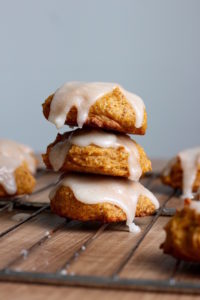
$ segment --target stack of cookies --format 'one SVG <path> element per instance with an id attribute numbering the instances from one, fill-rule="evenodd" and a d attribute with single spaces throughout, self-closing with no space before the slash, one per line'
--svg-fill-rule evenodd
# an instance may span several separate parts
<path id="1" fill-rule="evenodd" d="M 144 216 L 153 214 L 160 204 L 152 193 L 139 183 L 141 176 L 147 172 L 151 171 L 151 164 L 142 147 L 126 134 L 145 134 L 147 123 L 147 116 L 144 104 L 141 98 L 123 89 L 120 85 L 111 83 L 91 83 L 71 82 L 65 84 L 52 95 L 47 98 L 43 105 L 43 112 L 46 119 L 55 124 L 58 129 L 64 126 L 64 124 L 80 128 L 63 134 L 58 134 L 54 142 L 49 145 L 43 157 L 44 162 L 48 169 L 52 169 L 57 172 L 63 172 L 62 178 L 58 184 L 50 193 L 51 210 L 61 216 L 84 221 L 94 220 L 105 222 L 113 222 L 126 221 L 130 231 L 138 233 L 139 229 L 133 222 L 135 216 Z"/>

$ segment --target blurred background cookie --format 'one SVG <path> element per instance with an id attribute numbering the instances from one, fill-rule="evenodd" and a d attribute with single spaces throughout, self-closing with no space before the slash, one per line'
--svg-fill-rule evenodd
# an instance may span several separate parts
<path id="1" fill-rule="evenodd" d="M 32 149 L 27 146 L 20 144 L 10 140 L 0 140 L 0 197 L 4 197 L 16 195 L 29 194 L 32 192 L 35 185 L 35 180 L 33 176 L 36 170 L 37 165 L 37 161 L 33 153 Z"/>
<path id="2" fill-rule="evenodd" d="M 186 201 L 184 208 L 176 213 L 176 214 L 169 222 L 165 227 L 166 235 L 166 240 L 161 246 L 163 249 L 164 253 L 169 254 L 179 259 L 187 260 L 191 261 L 200 262 L 200 202 L 196 201 Z"/>
<path id="3" fill-rule="evenodd" d="M 83 221 L 94 220 L 105 222 L 113 222 L 126 221 L 129 228 L 136 226 L 133 222 L 135 216 L 145 216 L 153 214 L 159 206 L 159 203 L 153 194 L 138 182 L 134 182 L 129 180 L 95 175 L 70 174 L 65 176 L 57 186 L 52 190 L 50 194 L 51 208 L 53 212 L 61 216 Z"/>
<path id="4" fill-rule="evenodd" d="M 182 198 L 193 198 L 193 192 L 196 192 L 200 186 L 200 147 L 188 149 L 183 151 L 178 154 L 177 157 L 170 161 L 164 170 L 161 177 L 163 183 L 169 185 L 174 188 L 182 189 Z"/>

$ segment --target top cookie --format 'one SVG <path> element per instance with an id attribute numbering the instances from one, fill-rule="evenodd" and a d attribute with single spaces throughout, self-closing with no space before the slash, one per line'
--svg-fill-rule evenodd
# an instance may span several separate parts
<path id="1" fill-rule="evenodd" d="M 110 130 L 141 135 L 145 134 L 147 126 L 147 116 L 144 104 L 140 97 L 125 90 L 119 85 L 112 83 L 94 83 L 70 82 L 65 84 L 53 94 L 49 96 L 43 104 L 43 112 L 46 119 L 55 124 L 57 128 L 61 128 L 65 124 L 72 126 L 94 128 L 102 128 L 106 130 Z"/>

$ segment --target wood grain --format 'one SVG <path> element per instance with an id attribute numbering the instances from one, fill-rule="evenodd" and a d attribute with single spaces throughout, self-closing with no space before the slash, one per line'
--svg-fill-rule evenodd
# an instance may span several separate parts
<path id="1" fill-rule="evenodd" d="M 19 214 L 24 213 L 30 214 L 33 213 L 33 210 L 29 210 L 25 212 L 24 210 L 16 209 L 14 210 L 10 210 L 12 211 L 7 210 L 2 212 L 0 212 L 0 233 L 1 233 L 9 228 L 14 225 L 18 223 L 17 220 L 15 220 L 14 216 Z"/>
<path id="2" fill-rule="evenodd" d="M 52 300 L 59 300 L 64 299 L 71 300 L 75 300 L 79 299 L 84 300 L 108 300 L 112 299 L 119 300 L 133 300 L 135 299 L 146 300 L 198 300 L 200 296 L 196 295 L 188 295 L 155 293 L 143 292 L 139 292 L 120 290 L 116 291 L 112 290 L 96 289 L 80 288 L 62 287 L 50 286 L 38 285 L 16 284 L 4 283 L 0 283 L 1 298 L 7 300 L 41 300 L 45 299 Z"/>
<path id="3" fill-rule="evenodd" d="M 27 222 L 16 229 L 16 230 L 12 231 L 2 238 L 0 240 L 0 258 L 1 256 L 0 264 L 0 268 L 5 268 L 15 257 L 20 255 L 23 250 L 29 248 L 34 243 L 45 235 L 47 231 L 51 231 L 55 226 L 57 226 L 63 222 L 63 219 L 57 216 L 55 216 L 49 213 L 42 213 L 34 218 L 33 220 Z"/>
<path id="4" fill-rule="evenodd" d="M 105 275 L 110 276 L 116 269 L 120 263 L 124 256 L 126 256 L 133 246 L 134 247 L 147 226 L 152 219 L 152 217 L 147 217 L 145 218 L 137 218 L 136 223 L 141 227 L 141 231 L 139 235 L 134 235 L 129 233 L 127 227 L 124 225 L 118 226 L 114 225 L 110 225 L 99 237 L 99 238 L 94 241 L 89 246 L 81 255 L 80 259 L 77 260 L 70 264 L 69 271 L 73 273 L 83 275 L 83 274 L 90 275 L 97 275 L 101 276 Z"/>
<path id="5" fill-rule="evenodd" d="M 172 274 L 173 270 L 176 260 L 169 256 L 163 254 L 162 250 L 159 247 L 165 238 L 165 234 L 163 229 L 162 229 L 164 225 L 168 222 L 169 218 L 165 217 L 163 218 L 159 218 L 153 227 L 146 236 L 133 257 L 126 266 L 120 274 L 121 277 L 136 278 L 141 278 L 145 279 L 149 278 L 154 279 L 165 279 L 169 278 Z"/>
<path id="6" fill-rule="evenodd" d="M 59 270 L 73 254 L 75 252 L 79 249 L 81 245 L 85 243 L 89 238 L 95 234 L 97 229 L 100 227 L 100 223 L 93 224 L 83 223 L 75 221 L 70 221 L 72 222 L 67 223 L 59 230 L 53 234 L 51 234 L 51 237 L 45 241 L 42 245 L 39 246 L 30 253 L 27 260 L 20 260 L 11 267 L 15 269 L 26 270 L 48 272 L 55 272 Z M 38 257 L 40 258 L 38 261 Z"/>

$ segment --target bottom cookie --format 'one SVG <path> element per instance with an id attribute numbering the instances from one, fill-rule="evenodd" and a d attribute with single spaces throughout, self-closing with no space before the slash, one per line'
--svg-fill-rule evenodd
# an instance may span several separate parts
<path id="1" fill-rule="evenodd" d="M 94 220 L 104 222 L 115 222 L 126 221 L 128 226 L 132 223 L 135 216 L 140 217 L 153 214 L 159 206 L 159 203 L 152 193 L 145 188 L 139 183 L 134 182 L 124 179 L 114 179 L 109 177 L 86 175 L 88 176 L 72 174 L 74 175 L 67 175 L 51 193 L 50 196 L 51 204 L 51 208 L 53 212 L 63 217 L 84 221 Z"/>

